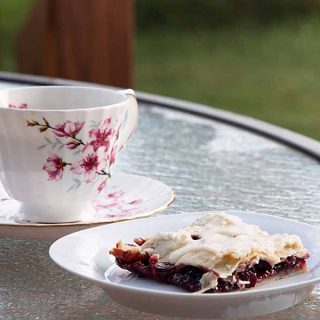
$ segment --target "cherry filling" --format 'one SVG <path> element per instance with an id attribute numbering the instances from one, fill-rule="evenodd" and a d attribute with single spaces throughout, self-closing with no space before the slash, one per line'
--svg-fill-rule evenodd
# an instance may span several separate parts
<path id="1" fill-rule="evenodd" d="M 207 270 L 202 268 L 192 266 L 182 265 L 177 266 L 171 263 L 159 262 L 157 256 L 153 255 L 143 254 L 137 251 L 125 251 L 115 248 L 111 252 L 116 258 L 116 262 L 118 266 L 131 272 L 138 274 L 139 276 L 153 279 L 178 286 L 192 292 L 201 290 L 201 286 L 200 279 Z M 218 284 L 216 288 L 206 291 L 207 293 L 228 292 L 253 287 L 264 279 L 273 276 L 280 274 L 286 274 L 290 272 L 302 270 L 306 267 L 306 258 L 302 258 L 295 256 L 289 256 L 288 258 L 277 264 L 272 267 L 267 261 L 260 260 L 259 263 L 240 271 L 235 271 L 232 276 L 226 279 L 218 278 Z"/>

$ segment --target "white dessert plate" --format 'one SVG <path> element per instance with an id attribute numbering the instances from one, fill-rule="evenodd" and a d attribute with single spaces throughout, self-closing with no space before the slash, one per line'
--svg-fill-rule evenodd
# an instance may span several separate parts
<path id="1" fill-rule="evenodd" d="M 308 261 L 309 271 L 276 280 L 270 280 L 256 288 L 230 293 L 202 294 L 188 293 L 172 285 L 162 284 L 155 281 L 139 278 L 115 266 L 113 258 L 108 252 L 120 238 L 130 244 L 135 237 L 148 237 L 160 231 L 173 231 L 190 224 L 205 213 L 194 213 L 158 216 L 149 218 L 106 225 L 74 233 L 57 240 L 51 247 L 49 253 L 54 262 L 64 269 L 91 281 L 102 287 L 106 293 L 114 300 L 119 303 L 144 312 L 174 317 L 207 318 L 217 318 L 228 319 L 245 318 L 279 311 L 290 307 L 302 301 L 309 295 L 320 278 L 320 229 L 309 225 L 274 216 L 252 213 L 234 212 L 227 212 L 238 216 L 248 223 L 256 224 L 270 233 L 292 233 L 300 236 L 304 245 L 311 253 L 311 257 Z"/>
<path id="2" fill-rule="evenodd" d="M 96 212 L 94 216 L 85 221 L 69 223 L 58 223 L 52 224 L 38 223 L 34 223 L 18 220 L 19 203 L 15 200 L 9 198 L 0 184 L 0 237 L 11 237 L 23 239 L 56 239 L 67 234 L 101 224 L 133 219 L 148 216 L 169 206 L 175 198 L 174 193 L 170 187 L 159 181 L 142 176 L 127 174 L 114 174 L 107 187 L 101 194 L 98 199 L 94 201 L 94 205 Z"/>

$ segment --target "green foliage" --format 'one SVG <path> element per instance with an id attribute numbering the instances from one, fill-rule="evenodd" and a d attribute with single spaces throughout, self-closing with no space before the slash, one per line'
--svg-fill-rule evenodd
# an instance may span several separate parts
<path id="1" fill-rule="evenodd" d="M 2 70 L 14 70 L 16 66 L 15 55 L 14 57 L 15 49 L 15 37 L 19 29 L 23 23 L 27 14 L 34 4 L 36 0 L 0 0 L 0 32 L 1 54 L 2 60 L 0 60 L 0 66 Z"/>
<path id="2" fill-rule="evenodd" d="M 320 20 L 316 17 L 309 16 L 295 21 L 288 21 L 273 26 L 259 27 L 254 24 L 244 24 L 235 28 L 212 31 L 185 32 L 177 31 L 160 32 L 156 30 L 138 34 L 136 45 L 136 83 L 139 90 L 200 102 L 259 118 L 320 139 L 320 116 L 320 43 L 318 39 L 320 32 Z"/>
<path id="3" fill-rule="evenodd" d="M 142 31 L 146 30 L 164 28 L 186 30 L 219 28 L 229 26 L 234 26 L 245 21 L 260 24 L 266 24 L 276 22 L 285 19 L 290 19 L 308 14 L 320 14 L 320 0 L 162 0 L 158 1 L 146 0 L 136 0 L 137 28 Z"/>

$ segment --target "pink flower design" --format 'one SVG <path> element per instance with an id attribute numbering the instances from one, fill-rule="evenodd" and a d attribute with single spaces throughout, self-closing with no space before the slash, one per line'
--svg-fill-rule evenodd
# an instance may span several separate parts
<path id="1" fill-rule="evenodd" d="M 71 141 L 67 143 L 66 146 L 68 149 L 72 150 L 77 148 L 81 143 L 77 141 Z"/>
<path id="2" fill-rule="evenodd" d="M 111 125 L 112 121 L 112 118 L 107 118 L 107 120 L 106 118 L 102 124 L 102 128 L 104 128 L 110 125 Z"/>
<path id="3" fill-rule="evenodd" d="M 26 103 L 21 103 L 21 104 L 17 106 L 13 104 L 9 103 L 8 107 L 10 108 L 17 109 L 27 109 L 28 107 Z"/>
<path id="4" fill-rule="evenodd" d="M 110 167 L 115 161 L 117 150 L 116 142 L 119 129 L 112 128 L 112 118 L 108 118 L 103 121 L 99 128 L 91 129 L 88 134 L 90 141 L 83 141 L 77 136 L 84 126 L 86 122 L 68 120 L 63 123 L 55 125 L 51 125 L 47 119 L 43 116 L 42 121 L 32 120 L 27 120 L 27 126 L 32 127 L 38 127 L 39 132 L 52 132 L 56 138 L 56 142 L 52 142 L 49 138 L 46 138 L 47 144 L 41 146 L 41 149 L 51 144 L 53 149 L 59 143 L 59 150 L 64 147 L 70 150 L 79 149 L 73 155 L 79 155 L 77 161 L 70 163 L 64 162 L 62 158 L 55 154 L 49 157 L 43 166 L 43 170 L 47 172 L 50 180 L 58 181 L 62 179 L 64 168 L 66 166 L 70 166 L 70 171 L 78 175 L 82 175 L 82 181 L 86 183 L 90 183 L 94 181 L 98 183 L 97 191 L 101 192 L 104 188 L 110 175 Z M 67 138 L 65 142 L 60 141 L 57 137 L 62 138 Z M 74 189 L 73 185 L 68 191 Z M 79 179 L 77 182 L 82 183 Z M 99 179 L 100 176 L 105 176 Z M 108 149 L 112 146 L 111 150 Z"/>
<path id="5" fill-rule="evenodd" d="M 111 198 L 115 200 L 116 201 L 122 196 L 123 196 L 124 193 L 121 191 L 116 191 L 114 192 L 109 193 L 105 196 L 108 198 Z"/>
<path id="6" fill-rule="evenodd" d="M 54 130 L 53 130 L 55 135 L 58 137 L 75 137 L 81 130 L 82 129 L 85 122 L 75 121 L 76 122 L 68 120 L 62 124 L 59 124 L 55 126 Z"/>
<path id="7" fill-rule="evenodd" d="M 91 129 L 89 132 L 89 137 L 95 139 L 88 143 L 93 147 L 94 151 L 97 151 L 100 147 L 104 147 L 105 151 L 107 151 L 108 150 L 110 145 L 110 141 L 109 141 L 113 133 L 113 130 L 111 129 Z"/>
<path id="8" fill-rule="evenodd" d="M 117 152 L 117 146 L 115 145 L 112 149 L 108 157 L 109 162 L 109 166 L 113 165 L 115 163 Z"/>
<path id="9" fill-rule="evenodd" d="M 142 203 L 142 199 L 136 199 L 128 203 L 133 205 L 135 204 L 139 204 Z"/>
<path id="10" fill-rule="evenodd" d="M 99 159 L 98 155 L 93 151 L 91 150 L 92 148 L 86 150 L 83 155 L 83 158 L 79 161 L 71 165 L 70 170 L 74 173 L 80 175 L 84 174 L 84 182 L 89 183 L 93 181 L 97 174 L 101 174 L 105 175 L 106 173 L 104 170 L 106 166 L 106 160 L 104 159 Z"/>
<path id="11" fill-rule="evenodd" d="M 116 138 L 116 140 L 118 140 L 120 135 L 120 130 L 122 127 L 123 123 L 120 123 L 119 127 L 117 128 L 115 136 Z"/>
<path id="12" fill-rule="evenodd" d="M 44 169 L 47 173 L 49 178 L 47 179 L 58 181 L 62 179 L 62 177 L 65 164 L 66 165 L 60 157 L 54 154 L 47 158 L 46 162 L 43 166 L 43 171 Z"/>
<path id="13" fill-rule="evenodd" d="M 127 199 L 125 193 L 121 190 L 114 190 L 114 191 L 107 193 L 94 202 L 94 207 L 95 205 L 96 210 L 100 211 L 100 209 L 104 213 L 106 218 L 121 217 L 125 217 L 129 215 L 137 209 L 142 202 L 143 204 L 143 199 L 138 198 L 132 199 Z"/>
<path id="14" fill-rule="evenodd" d="M 89 137 L 93 140 L 88 143 L 93 147 L 94 151 L 96 151 L 101 147 L 105 149 L 107 152 L 110 146 L 110 140 L 114 134 L 114 129 L 108 128 L 111 124 L 112 120 L 112 118 L 108 118 L 103 121 L 103 122 L 100 128 L 91 129 L 89 132 Z"/>
<path id="15" fill-rule="evenodd" d="M 105 179 L 102 183 L 100 183 L 97 189 L 98 193 L 102 193 L 101 192 L 105 187 L 107 183 L 107 180 L 109 179 Z"/>

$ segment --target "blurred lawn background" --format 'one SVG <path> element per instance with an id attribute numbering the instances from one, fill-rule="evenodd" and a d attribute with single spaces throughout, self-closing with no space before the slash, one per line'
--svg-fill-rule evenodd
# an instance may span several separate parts
<path id="1" fill-rule="evenodd" d="M 291 129 L 320 140 L 320 0 L 164 0 L 158 1 L 136 0 L 135 89 L 198 102 L 255 117 Z M 34 0 L 0 0 L 0 30 L 2 58 L 1 70 L 14 71 L 16 67 L 13 52 L 13 39 L 29 9 L 34 4 Z"/>

